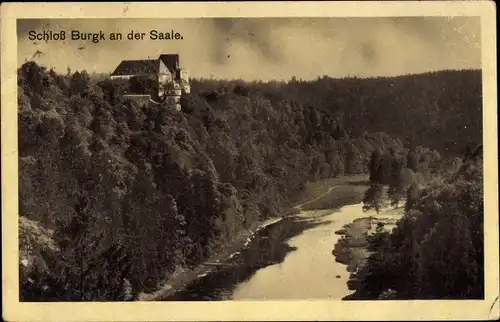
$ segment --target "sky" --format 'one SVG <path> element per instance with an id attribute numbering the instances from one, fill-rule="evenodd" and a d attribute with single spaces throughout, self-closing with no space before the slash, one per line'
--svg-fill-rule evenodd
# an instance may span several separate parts
<path id="1" fill-rule="evenodd" d="M 68 66 L 72 71 L 85 69 L 89 72 L 105 73 L 112 72 L 121 60 L 157 58 L 161 53 L 179 53 L 181 67 L 188 69 L 190 77 L 207 78 L 260 80 L 287 80 L 294 76 L 299 79 L 313 79 L 325 75 L 336 78 L 350 76 L 364 77 L 401 75 L 448 69 L 481 69 L 480 26 L 480 17 L 373 17 L 367 18 L 242 18 L 154 19 L 75 19 L 19 20 L 17 25 L 18 43 L 18 66 L 31 59 L 47 67 L 66 74 Z M 49 41 L 29 40 L 29 30 L 40 32 L 65 30 L 67 34 L 74 30 L 86 33 L 103 31 L 108 38 L 110 33 L 122 32 L 124 39 L 120 41 L 105 40 L 97 43 L 79 40 Z M 149 40 L 149 32 L 153 29 L 163 33 L 172 31 L 181 33 L 183 40 Z M 127 40 L 125 35 L 132 30 L 146 33 L 145 40 Z"/>

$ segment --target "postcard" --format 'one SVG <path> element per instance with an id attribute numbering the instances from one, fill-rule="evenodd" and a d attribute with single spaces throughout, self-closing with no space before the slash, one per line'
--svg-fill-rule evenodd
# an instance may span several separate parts
<path id="1" fill-rule="evenodd" d="M 119 321 L 444 320 L 499 319 L 499 296 L 496 31 L 493 1 L 310 2 L 104 3 L 5 3 L 1 6 L 2 242 L 3 318 L 8 321 Z"/>

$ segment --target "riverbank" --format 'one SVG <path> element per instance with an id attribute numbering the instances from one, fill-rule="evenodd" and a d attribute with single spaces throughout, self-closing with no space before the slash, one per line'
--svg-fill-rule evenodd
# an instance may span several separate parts
<path id="1" fill-rule="evenodd" d="M 298 215 L 287 217 L 262 229 L 254 235 L 248 246 L 235 253 L 231 258 L 216 266 L 212 271 L 199 277 L 171 296 L 160 298 L 166 301 L 188 301 L 264 299 L 279 299 L 304 298 L 307 289 L 307 298 L 329 298 L 340 299 L 349 294 L 347 287 L 348 275 L 343 264 L 335 263 L 331 256 L 331 246 L 339 236 L 333 232 L 363 214 L 361 210 L 361 200 L 365 187 L 346 184 L 338 187 L 335 194 L 330 195 L 332 204 L 338 205 L 333 209 L 323 209 L 303 211 Z M 359 197 L 354 206 L 344 206 L 352 200 L 353 195 Z M 347 195 L 351 198 L 345 199 L 338 197 Z M 343 193 L 350 190 L 350 194 Z"/>
<path id="2" fill-rule="evenodd" d="M 228 267 L 237 272 L 238 279 L 232 282 L 239 282 L 241 278 L 258 269 L 282 261 L 288 252 L 293 251 L 284 241 L 313 226 L 315 222 L 297 222 L 286 219 L 291 219 L 302 210 L 304 205 L 308 208 L 327 209 L 322 207 L 326 201 L 335 208 L 348 204 L 352 201 L 358 202 L 367 186 L 362 186 L 367 180 L 367 175 L 360 175 L 329 179 L 307 184 L 303 195 L 311 199 L 292 208 L 282 216 L 278 217 L 256 224 L 251 229 L 240 232 L 232 243 L 200 265 L 193 269 L 178 270 L 165 282 L 163 287 L 153 293 L 139 295 L 139 301 L 154 301 L 175 298 L 175 293 L 181 293 L 189 288 L 191 284 L 202 283 L 206 276 L 210 274 L 215 274 L 223 269 Z M 271 226 L 275 225 L 284 220 L 288 221 L 283 225 L 287 228 L 274 234 L 275 241 L 271 243 L 272 239 L 264 232 L 262 237 L 270 244 L 259 248 L 266 249 L 266 254 L 262 254 L 261 258 L 246 260 L 244 264 L 253 266 L 249 269 L 244 269 L 239 263 L 242 250 L 248 247 L 254 238 L 258 237 L 260 232 Z M 349 187 L 346 189 L 331 189 L 341 185 Z M 273 247 L 272 251 L 267 251 L 269 247 Z"/>
<path id="3" fill-rule="evenodd" d="M 300 202 L 294 207 L 304 210 L 327 209 L 338 207 L 338 199 L 343 199 L 350 196 L 350 193 L 344 194 L 344 196 L 338 196 L 338 191 L 335 191 L 336 187 L 344 185 L 368 187 L 369 183 L 368 181 L 369 176 L 365 174 L 358 175 L 345 176 L 337 178 L 332 178 L 320 180 L 313 182 L 307 183 Z M 357 200 L 359 196 L 357 194 L 351 198 Z M 363 188 L 363 194 L 365 189 Z"/>
<path id="4" fill-rule="evenodd" d="M 368 244 L 367 237 L 375 233 L 378 225 L 386 231 L 392 231 L 396 224 L 403 214 L 403 208 L 384 208 L 378 214 L 374 213 L 373 215 L 356 219 L 334 232 L 341 237 L 334 246 L 332 253 L 335 257 L 335 261 L 347 265 L 346 269 L 350 274 L 348 282 L 347 282 L 349 290 L 356 291 L 358 287 L 359 279 L 358 273 L 365 264 L 371 253 L 367 250 Z M 347 296 L 343 299 L 349 299 L 352 294 Z"/>
<path id="5" fill-rule="evenodd" d="M 308 222 L 315 224 L 286 241 L 287 245 L 295 250 L 287 255 L 282 262 L 276 265 L 271 265 L 257 271 L 249 280 L 239 284 L 232 293 L 232 300 L 260 300 L 323 299 L 340 300 L 351 293 L 346 285 L 350 277 L 345 265 L 334 261 L 331 254 L 332 247 L 341 237 L 333 232 L 340 229 L 357 218 L 363 216 L 361 199 L 353 204 L 345 204 L 333 209 L 327 209 L 304 211 L 293 220 L 300 223 Z M 346 185 L 338 190 L 353 188 Z"/>
<path id="6" fill-rule="evenodd" d="M 215 254 L 194 269 L 179 269 L 165 282 L 163 287 L 153 293 L 140 293 L 138 301 L 155 301 L 170 297 L 176 293 L 182 291 L 186 286 L 194 281 L 207 275 L 216 270 L 218 266 L 222 266 L 228 260 L 232 259 L 240 250 L 248 245 L 257 233 L 263 229 L 299 212 L 297 209 L 291 209 L 285 216 L 270 219 L 261 223 L 257 223 L 250 229 L 239 232 L 231 244 L 227 245 L 220 252 Z"/>

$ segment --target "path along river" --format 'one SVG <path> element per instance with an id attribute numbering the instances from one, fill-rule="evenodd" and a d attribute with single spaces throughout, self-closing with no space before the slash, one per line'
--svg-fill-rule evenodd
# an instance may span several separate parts
<path id="1" fill-rule="evenodd" d="M 346 265 L 336 262 L 331 252 L 340 236 L 334 232 L 357 219 L 370 215 L 363 212 L 360 200 L 365 187 L 359 186 L 351 186 L 347 185 L 338 186 L 338 192 L 331 189 L 322 196 L 329 194 L 328 209 L 312 210 L 301 210 L 300 214 L 273 223 L 262 229 L 248 242 L 247 246 L 223 263 L 207 263 L 215 268 L 208 273 L 204 274 L 181 290 L 161 300 L 187 301 L 228 300 L 271 300 L 294 299 L 340 299 L 352 293 L 347 286 L 349 275 Z M 317 205 L 325 206 L 324 200 Z"/>

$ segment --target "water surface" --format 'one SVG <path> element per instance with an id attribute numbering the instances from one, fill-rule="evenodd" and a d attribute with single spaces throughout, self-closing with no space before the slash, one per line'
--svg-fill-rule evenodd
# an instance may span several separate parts
<path id="1" fill-rule="evenodd" d="M 241 300 L 260 299 L 304 299 L 308 298 L 327 299 L 336 299 L 340 300 L 345 296 L 353 293 L 346 288 L 349 275 L 344 264 L 336 262 L 332 252 L 334 245 L 340 237 L 334 232 L 357 218 L 366 217 L 366 213 L 363 213 L 361 203 L 343 207 L 337 211 L 320 211 L 303 211 L 296 221 L 306 221 L 316 217 L 316 225 L 306 230 L 299 235 L 288 240 L 287 244 L 296 250 L 287 255 L 283 262 L 260 269 L 247 281 L 238 285 L 231 296 L 231 299 Z"/>
<path id="2" fill-rule="evenodd" d="M 185 301 L 228 300 L 305 299 L 309 298 L 322 299 L 340 299 L 352 293 L 347 287 L 349 275 L 344 264 L 336 262 L 332 252 L 335 244 L 340 236 L 335 234 L 336 230 L 358 218 L 367 216 L 362 210 L 362 204 L 355 204 L 336 209 L 303 211 L 298 215 L 286 218 L 268 226 L 256 234 L 246 248 L 237 253 L 226 263 L 211 263 L 216 269 L 193 282 L 183 290 L 163 300 Z"/>

